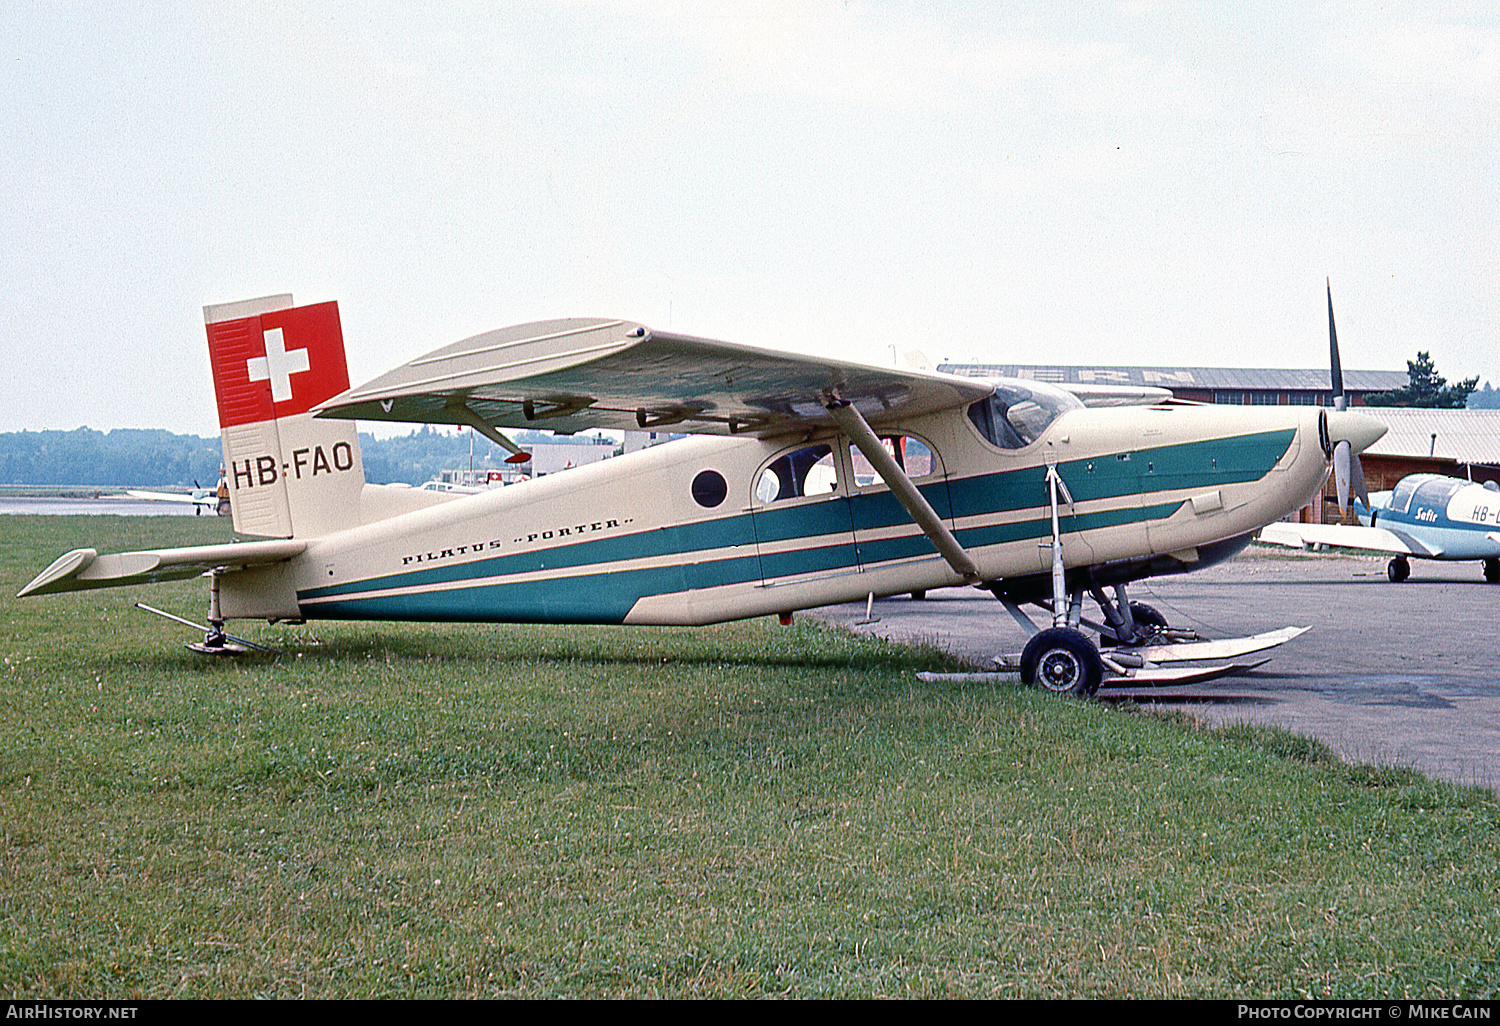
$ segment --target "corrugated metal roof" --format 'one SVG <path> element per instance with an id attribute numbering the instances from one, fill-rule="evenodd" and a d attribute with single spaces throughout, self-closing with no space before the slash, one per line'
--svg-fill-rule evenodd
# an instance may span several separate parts
<path id="1" fill-rule="evenodd" d="M 946 363 L 937 368 L 943 372 L 972 377 L 1008 377 L 1059 383 L 1113 384 L 1218 390 L 1288 391 L 1330 391 L 1328 369 L 1281 369 L 1174 367 L 1095 367 L 1028 365 L 991 365 Z M 1410 382 L 1407 371 L 1345 370 L 1343 374 L 1346 390 L 1355 392 L 1384 391 L 1404 387 Z"/>
<path id="2" fill-rule="evenodd" d="M 1500 465 L 1500 410 L 1450 410 L 1407 408 L 1359 407 L 1357 411 L 1386 425 L 1389 431 L 1367 451 L 1372 455 L 1420 457 L 1434 456 L 1463 463 Z"/>

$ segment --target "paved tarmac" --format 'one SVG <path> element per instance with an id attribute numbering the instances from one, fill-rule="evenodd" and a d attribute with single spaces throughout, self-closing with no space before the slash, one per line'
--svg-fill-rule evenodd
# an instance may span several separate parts
<path id="1" fill-rule="evenodd" d="M 1312 625 L 1310 632 L 1270 652 L 1271 662 L 1244 675 L 1201 684 L 1148 689 L 1101 689 L 1101 700 L 1132 699 L 1166 709 L 1176 709 L 1212 723 L 1267 722 L 1322 739 L 1349 761 L 1414 767 L 1436 778 L 1500 789 L 1500 585 L 1486 585 L 1480 564 L 1412 561 L 1412 578 L 1399 586 L 1385 579 L 1385 556 L 1310 554 L 1254 546 L 1232 561 L 1191 574 L 1137 582 L 1129 595 L 1157 607 L 1173 626 L 1193 628 L 1208 638 L 1238 637 L 1290 626 Z M 890 638 L 935 643 L 989 669 L 996 653 L 1019 653 L 1026 637 L 993 596 L 970 589 L 945 589 L 917 601 L 903 595 L 875 602 L 876 624 L 861 626 L 863 602 L 814 611 L 819 618 Z M 1099 618 L 1092 602 L 1085 602 L 1085 615 Z"/>

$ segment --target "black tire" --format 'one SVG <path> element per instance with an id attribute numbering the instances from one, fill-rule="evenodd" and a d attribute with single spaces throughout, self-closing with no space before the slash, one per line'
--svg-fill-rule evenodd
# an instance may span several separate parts
<path id="1" fill-rule="evenodd" d="M 1485 581 L 1492 584 L 1500 583 L 1500 558 L 1492 557 L 1485 559 L 1483 564 Z"/>
<path id="2" fill-rule="evenodd" d="M 1054 693 L 1084 697 L 1094 694 L 1102 681 L 1103 666 L 1097 650 L 1085 635 L 1070 628 L 1050 628 L 1040 632 L 1029 641 L 1021 655 L 1021 678 L 1024 683 L 1037 686 Z"/>
<path id="3" fill-rule="evenodd" d="M 1387 575 L 1389 580 L 1394 583 L 1400 583 L 1406 580 L 1410 574 L 1410 562 L 1403 556 L 1396 556 L 1389 561 L 1387 568 Z"/>
<path id="4" fill-rule="evenodd" d="M 926 589 L 919 589 L 910 592 L 910 599 L 918 601 L 925 600 L 926 596 Z"/>
<path id="5" fill-rule="evenodd" d="M 1169 626 L 1164 616 L 1149 604 L 1131 601 L 1129 605 L 1133 622 L 1136 626 L 1136 636 L 1126 644 L 1143 644 Z M 1100 634 L 1099 643 L 1101 647 L 1109 647 L 1121 644 L 1111 630 L 1107 628 Z"/>

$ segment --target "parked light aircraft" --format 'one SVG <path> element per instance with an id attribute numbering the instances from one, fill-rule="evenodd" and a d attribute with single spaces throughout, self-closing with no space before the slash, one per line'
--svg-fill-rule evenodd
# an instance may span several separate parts
<path id="1" fill-rule="evenodd" d="M 195 516 L 205 512 L 224 514 L 228 512 L 228 506 L 221 498 L 217 489 L 198 486 L 195 480 L 195 487 L 191 493 L 164 492 L 136 489 L 127 489 L 125 494 L 138 499 L 193 504 Z M 221 484 L 225 476 L 221 473 Z"/>
<path id="2" fill-rule="evenodd" d="M 1256 529 L 1304 505 L 1319 488 L 1341 441 L 1361 451 L 1384 431 L 1363 416 L 1314 409 L 1141 405 L 1088 408 L 1070 393 L 1033 381 L 993 381 L 872 367 L 661 332 L 621 320 L 556 319 L 487 332 L 437 350 L 350 390 L 336 303 L 294 308 L 289 295 L 205 308 L 236 531 L 263 540 L 107 555 L 83 548 L 60 557 L 22 590 L 24 596 L 209 574 L 209 651 L 228 647 L 224 621 L 338 619 L 697 625 L 948 586 L 982 585 L 1015 609 L 1024 601 L 1049 606 L 1052 625 L 1036 631 L 1021 659 L 1023 678 L 1056 691 L 1089 694 L 1118 662 L 1080 629 L 1083 596 L 1099 603 L 1110 635 L 1126 646 L 1153 638 L 1154 613 L 1127 600 L 1128 582 L 1203 567 L 1241 550 Z M 461 498 L 364 482 L 354 418 L 469 426 L 515 451 L 503 428 L 538 427 L 561 431 L 670 428 L 698 436 L 513 486 Z"/>
<path id="3" fill-rule="evenodd" d="M 1362 526 L 1342 525 L 1274 524 L 1262 530 L 1261 541 L 1298 546 L 1320 544 L 1393 554 L 1387 566 L 1387 577 L 1397 583 L 1410 577 L 1410 558 L 1444 561 L 1481 560 L 1486 582 L 1500 584 L 1500 490 L 1492 481 L 1481 484 L 1443 475 L 1415 474 L 1404 477 L 1392 491 L 1371 493 L 1369 506 L 1355 502 L 1355 513 Z"/>
<path id="4" fill-rule="evenodd" d="M 1358 460 L 1334 453 L 1339 506 L 1346 508 L 1352 486 L 1358 497 L 1354 502 L 1355 514 L 1361 525 L 1281 523 L 1266 526 L 1258 536 L 1263 542 L 1293 546 L 1328 545 L 1394 554 L 1387 566 L 1387 577 L 1395 583 L 1410 577 L 1410 557 L 1443 561 L 1482 560 L 1486 582 L 1500 584 L 1500 491 L 1493 482 L 1481 484 L 1443 475 L 1415 474 L 1402 478 L 1393 490 L 1367 495 Z M 1345 401 L 1330 289 L 1328 303 L 1333 396 L 1336 409 L 1344 409 Z"/>

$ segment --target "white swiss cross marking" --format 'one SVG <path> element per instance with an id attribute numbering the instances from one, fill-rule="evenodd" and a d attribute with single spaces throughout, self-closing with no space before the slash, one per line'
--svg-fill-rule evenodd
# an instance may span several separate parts
<path id="1" fill-rule="evenodd" d="M 263 332 L 267 356 L 252 358 L 247 363 L 249 381 L 270 381 L 274 402 L 288 402 L 293 396 L 291 374 L 310 371 L 310 363 L 307 348 L 286 351 L 282 328 L 273 328 Z"/>

